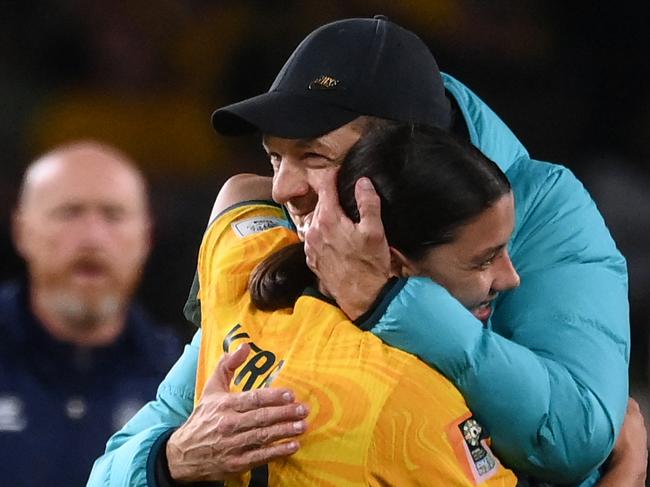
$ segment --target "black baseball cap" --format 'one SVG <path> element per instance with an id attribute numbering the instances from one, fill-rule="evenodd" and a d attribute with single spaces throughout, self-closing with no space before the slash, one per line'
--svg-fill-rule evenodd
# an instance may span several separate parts
<path id="1" fill-rule="evenodd" d="M 361 115 L 370 115 L 397 121 L 412 122 L 449 129 L 451 122 L 451 110 L 436 61 L 427 46 L 413 33 L 381 16 L 372 18 L 357 18 L 341 20 L 321 26 L 310 34 L 301 42 L 280 71 L 268 92 L 216 110 L 211 117 L 215 131 L 225 135 L 237 135 L 260 131 L 266 134 L 286 138 L 310 138 L 322 135 L 344 125 Z"/>

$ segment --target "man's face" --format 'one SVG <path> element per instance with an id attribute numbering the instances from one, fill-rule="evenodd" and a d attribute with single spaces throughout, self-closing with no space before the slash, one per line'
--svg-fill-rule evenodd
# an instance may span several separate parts
<path id="1" fill-rule="evenodd" d="M 276 202 L 284 205 L 296 227 L 300 238 L 304 240 L 304 233 L 308 229 L 318 198 L 318 194 L 328 174 L 337 170 L 348 151 L 361 136 L 359 124 L 352 122 L 315 139 L 285 139 L 266 135 L 263 140 L 263 145 L 270 159 L 273 170 L 273 198 Z"/>
<path id="2" fill-rule="evenodd" d="M 514 226 L 514 199 L 511 192 L 502 197 L 489 208 L 485 210 L 476 218 L 458 229 L 456 237 L 452 242 L 434 247 L 420 260 L 412 264 L 414 275 L 427 276 L 444 287 L 479 319 L 484 322 L 488 319 L 492 310 L 491 304 L 498 293 L 519 286 L 519 277 L 510 259 L 507 248 Z"/>
<path id="3" fill-rule="evenodd" d="M 117 163 L 106 154 L 91 149 L 71 154 L 51 156 L 34 171 L 26 186 L 24 195 L 15 216 L 15 237 L 17 249 L 26 261 L 33 293 L 38 293 L 73 322 L 85 323 L 99 320 L 125 308 L 139 278 L 149 250 L 150 226 L 143 183 L 129 167 Z"/>

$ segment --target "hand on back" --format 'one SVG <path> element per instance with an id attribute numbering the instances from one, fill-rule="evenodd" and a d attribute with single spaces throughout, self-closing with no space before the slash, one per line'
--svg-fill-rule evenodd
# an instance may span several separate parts
<path id="1" fill-rule="evenodd" d="M 231 475 L 245 472 L 274 459 L 291 455 L 299 449 L 299 443 L 294 437 L 304 432 L 306 427 L 307 406 L 296 402 L 293 393 L 286 389 L 265 388 L 236 393 L 230 392 L 229 387 L 236 369 L 244 363 L 250 351 L 250 347 L 246 343 L 234 352 L 224 356 L 206 385 L 202 398 L 188 419 L 168 440 L 166 450 L 169 468 L 172 478 L 181 482 L 222 480 Z"/>

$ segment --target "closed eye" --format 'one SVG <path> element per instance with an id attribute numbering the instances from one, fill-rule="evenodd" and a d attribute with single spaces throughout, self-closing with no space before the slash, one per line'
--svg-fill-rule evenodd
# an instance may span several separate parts
<path id="1" fill-rule="evenodd" d="M 503 248 L 502 248 L 479 263 L 477 267 L 479 269 L 484 270 L 490 267 L 494 262 L 497 259 L 503 254 Z"/>
<path id="2" fill-rule="evenodd" d="M 478 268 L 481 269 L 486 269 L 490 267 L 493 263 L 494 261 L 494 257 L 492 258 L 487 259 L 479 264 Z"/>

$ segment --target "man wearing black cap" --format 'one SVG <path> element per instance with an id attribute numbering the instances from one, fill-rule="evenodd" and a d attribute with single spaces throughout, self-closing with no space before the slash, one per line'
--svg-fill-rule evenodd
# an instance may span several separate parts
<path id="1" fill-rule="evenodd" d="M 611 450 L 625 414 L 629 349 L 626 266 L 591 199 L 571 173 L 561 166 L 535 161 L 501 120 L 470 90 L 448 75 L 440 74 L 428 49 L 415 35 L 382 18 L 344 20 L 321 27 L 307 37 L 293 53 L 266 94 L 220 109 L 212 117 L 216 130 L 227 135 L 258 131 L 293 148 L 269 154 L 276 169 L 272 188 L 274 199 L 283 204 L 299 233 L 305 233 L 308 262 L 349 317 L 377 317 L 373 332 L 389 343 L 416 354 L 443 372 L 462 392 L 472 410 L 488 425 L 501 460 L 521 472 L 559 483 L 577 483 L 596 470 Z M 516 199 L 516 227 L 509 251 L 523 281 L 519 288 L 481 305 L 494 314 L 486 327 L 438 285 L 429 280 L 413 278 L 395 295 L 386 287 L 387 273 L 378 257 L 386 252 L 373 189 L 359 190 L 360 224 L 343 237 L 334 223 L 340 219 L 335 207 L 320 208 L 314 217 L 319 192 L 328 191 L 318 171 L 335 167 L 351 144 L 339 141 L 314 151 L 312 142 L 335 130 L 344 131 L 361 116 L 366 117 L 366 130 L 372 130 L 378 118 L 440 126 L 466 137 L 500 166 L 510 179 Z M 250 405 L 251 398 L 228 395 L 226 384 L 212 402 L 202 400 L 190 418 L 199 334 L 162 385 L 157 402 L 147 407 L 109 443 L 106 455 L 97 462 L 93 480 L 103 477 L 137 479 L 149 472 L 149 479 L 156 479 L 155 465 L 183 473 L 184 478 L 220 479 L 228 469 L 239 471 L 292 452 L 271 441 L 296 435 L 287 426 L 303 419 L 290 393 L 284 399 L 271 389 L 255 391 L 256 408 Z M 254 409 L 261 419 L 237 437 L 198 435 L 218 418 Z M 221 374 L 235 365 L 232 361 L 221 368 Z M 595 473 L 584 485 L 594 485 Z M 193 468 L 202 475 L 187 475 Z"/>

